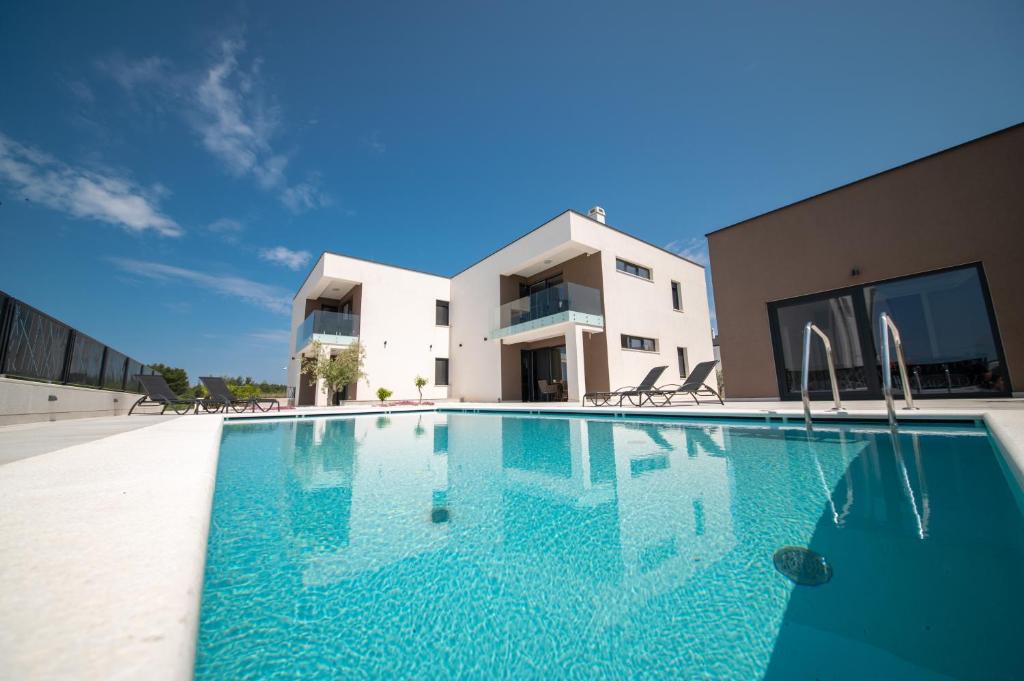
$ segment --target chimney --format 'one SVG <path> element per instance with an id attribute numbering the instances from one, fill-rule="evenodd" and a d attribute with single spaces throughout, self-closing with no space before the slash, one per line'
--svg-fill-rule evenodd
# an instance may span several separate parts
<path id="1" fill-rule="evenodd" d="M 588 217 L 600 223 L 605 224 L 605 218 L 606 214 L 604 209 L 599 206 L 593 206 L 588 212 Z"/>

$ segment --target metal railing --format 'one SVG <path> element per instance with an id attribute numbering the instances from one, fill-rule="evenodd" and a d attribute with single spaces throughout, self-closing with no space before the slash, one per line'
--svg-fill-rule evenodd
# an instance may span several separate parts
<path id="1" fill-rule="evenodd" d="M 0 291 L 0 375 L 49 383 L 73 385 L 116 391 L 141 392 L 136 375 L 141 374 L 156 374 L 155 370 L 93 339 L 87 335 L 21 301 Z"/>
<path id="2" fill-rule="evenodd" d="M 825 351 L 828 371 L 830 378 L 834 406 L 831 411 L 839 412 L 843 410 L 840 397 L 831 344 L 826 334 L 819 328 L 811 322 L 807 322 L 804 328 L 803 341 L 803 351 L 801 369 L 801 390 L 806 426 L 808 430 L 813 430 L 810 407 L 809 386 L 809 371 L 812 334 L 817 335 L 822 341 Z"/>
<path id="3" fill-rule="evenodd" d="M 890 427 L 896 428 L 896 420 L 892 386 L 891 354 L 890 349 L 890 333 L 896 350 L 896 354 L 903 392 L 906 404 L 905 409 L 910 410 L 916 409 L 913 402 L 912 392 L 904 356 L 901 338 L 897 327 L 887 313 L 882 312 L 879 317 L 879 333 L 882 346 L 881 351 L 882 376 L 883 392 L 886 404 Z"/>

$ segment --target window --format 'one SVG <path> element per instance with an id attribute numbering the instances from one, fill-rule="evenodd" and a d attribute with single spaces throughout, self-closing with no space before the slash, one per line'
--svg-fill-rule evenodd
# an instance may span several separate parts
<path id="1" fill-rule="evenodd" d="M 639 277 L 644 279 L 651 280 L 652 278 L 650 269 L 621 259 L 616 259 L 616 267 L 619 271 Z"/>
<path id="2" fill-rule="evenodd" d="M 687 348 L 677 348 L 677 353 L 679 373 L 680 378 L 685 378 L 688 374 Z"/>
<path id="3" fill-rule="evenodd" d="M 449 307 L 450 305 L 448 301 L 436 300 L 436 325 L 441 326 L 449 326 Z"/>
<path id="4" fill-rule="evenodd" d="M 677 311 L 682 311 L 682 304 L 681 285 L 677 281 L 672 281 L 671 284 L 672 301 L 673 309 Z"/>
<path id="5" fill-rule="evenodd" d="M 440 386 L 445 386 L 449 385 L 449 358 L 435 358 L 435 385 Z"/>
<path id="6" fill-rule="evenodd" d="M 657 343 L 656 339 L 621 334 L 621 348 L 626 349 L 653 352 L 657 352 Z"/>

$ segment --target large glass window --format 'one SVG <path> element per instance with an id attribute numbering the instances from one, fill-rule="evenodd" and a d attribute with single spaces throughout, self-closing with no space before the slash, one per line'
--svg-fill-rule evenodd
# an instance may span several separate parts
<path id="1" fill-rule="evenodd" d="M 991 390 L 1006 391 L 1008 387 L 1006 375 L 993 330 L 979 271 L 975 266 L 866 286 L 862 292 L 871 319 L 875 321 L 882 312 L 887 312 L 900 331 L 913 394 L 966 393 Z M 898 385 L 899 375 L 894 365 L 894 387 Z M 872 330 L 878 334 L 877 321 Z M 877 348 L 881 338 L 875 337 Z"/>
<path id="2" fill-rule="evenodd" d="M 780 343 L 784 386 L 787 392 L 799 394 L 800 390 L 803 330 L 807 322 L 812 322 L 830 338 L 837 377 L 841 391 L 863 392 L 868 389 L 864 367 L 864 360 L 852 295 L 839 295 L 806 302 L 783 304 L 775 311 Z M 831 389 L 825 353 L 821 343 L 816 341 L 812 343 L 809 369 L 809 391 L 827 391 Z"/>
<path id="3" fill-rule="evenodd" d="M 854 398 L 881 397 L 882 368 L 880 362 L 879 314 L 886 311 L 899 328 L 914 396 L 935 396 L 980 393 L 1008 393 L 1010 388 L 986 294 L 981 268 L 975 265 L 860 286 L 833 292 L 773 303 L 769 307 L 782 398 L 799 397 L 803 330 L 808 321 L 818 326 L 831 340 L 840 392 Z M 827 393 L 831 389 L 823 346 L 816 338 L 811 345 L 809 390 Z M 891 368 L 895 391 L 903 391 L 895 363 Z"/>

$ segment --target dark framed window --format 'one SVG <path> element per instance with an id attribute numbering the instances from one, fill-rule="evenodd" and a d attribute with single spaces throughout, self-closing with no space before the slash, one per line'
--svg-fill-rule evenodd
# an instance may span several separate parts
<path id="1" fill-rule="evenodd" d="M 626 349 L 653 352 L 657 351 L 657 339 L 621 334 L 621 348 Z"/>
<path id="2" fill-rule="evenodd" d="M 781 398 L 799 400 L 803 326 L 810 320 L 830 337 L 841 396 L 861 399 L 880 398 L 883 368 L 880 362 L 881 339 L 877 334 L 879 314 L 886 311 L 900 330 L 913 397 L 962 397 L 976 395 L 1010 394 L 1011 388 L 983 269 L 977 263 L 769 303 L 768 310 Z M 821 343 L 813 343 L 810 358 L 809 389 L 827 396 L 830 386 L 827 365 Z M 892 370 L 894 392 L 902 395 L 903 387 L 894 364 Z"/>
<path id="3" fill-rule="evenodd" d="M 435 358 L 435 385 L 440 386 L 449 386 L 449 358 Z"/>
<path id="4" fill-rule="evenodd" d="M 443 326 L 449 326 L 450 303 L 448 301 L 436 300 L 436 325 Z"/>
<path id="5" fill-rule="evenodd" d="M 677 347 L 677 358 L 680 378 L 685 378 L 688 374 L 687 348 Z"/>
<path id="6" fill-rule="evenodd" d="M 642 278 L 649 280 L 652 279 L 650 268 L 638 265 L 622 259 L 616 259 L 616 266 L 617 270 Z"/>
<path id="7" fill-rule="evenodd" d="M 673 309 L 677 311 L 682 311 L 682 304 L 681 285 L 677 281 L 672 281 L 671 283 L 672 303 Z"/>

